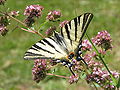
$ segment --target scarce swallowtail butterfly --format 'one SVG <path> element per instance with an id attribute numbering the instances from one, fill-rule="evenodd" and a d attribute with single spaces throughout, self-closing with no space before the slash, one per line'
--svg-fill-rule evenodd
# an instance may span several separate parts
<path id="1" fill-rule="evenodd" d="M 29 49 L 25 54 L 24 59 L 28 60 L 43 59 L 50 59 L 54 60 L 59 63 L 63 63 L 63 64 L 68 66 L 70 71 L 71 71 L 73 75 L 75 75 L 72 70 L 71 67 L 72 67 L 72 63 L 71 62 L 73 58 L 77 60 L 78 61 L 83 60 L 81 55 L 82 39 L 84 35 L 89 24 L 93 17 L 93 14 L 89 13 L 85 13 L 77 17 L 70 21 L 69 22 L 69 23 L 65 25 L 65 26 L 61 28 L 60 33 L 54 32 L 52 36 L 45 38 L 41 40 L 36 43 L 30 48 Z"/>

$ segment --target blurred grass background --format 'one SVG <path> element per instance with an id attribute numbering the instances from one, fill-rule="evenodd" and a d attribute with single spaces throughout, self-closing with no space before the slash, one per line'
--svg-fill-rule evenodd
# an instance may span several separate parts
<path id="1" fill-rule="evenodd" d="M 18 24 L 16 22 L 12 22 L 11 26 L 8 28 L 12 30 L 8 33 L 8 35 L 4 37 L 0 37 L 0 90 L 90 90 L 89 86 L 88 86 L 84 80 L 78 80 L 80 81 L 76 84 L 70 85 L 69 84 L 65 79 L 53 77 L 49 77 L 45 80 L 37 84 L 32 80 L 32 77 L 31 70 L 33 66 L 33 61 L 27 61 L 23 60 L 23 56 L 25 51 L 32 45 L 37 41 L 41 39 L 39 36 L 29 33 L 23 31 L 19 29 L 12 31 L 13 27 L 14 27 Z M 18 0 L 7 0 L 6 6 L 10 8 L 10 10 L 16 10 L 20 11 L 20 14 L 23 14 L 24 10 L 25 9 L 27 5 L 35 4 L 39 4 L 43 6 L 45 9 L 43 10 L 43 14 L 42 18 L 39 19 L 39 23 L 40 23 L 44 22 L 45 18 L 46 15 L 48 10 L 61 10 L 63 16 L 61 19 L 61 21 L 65 20 L 69 20 L 77 15 L 79 15 L 86 12 L 90 12 L 94 14 L 94 18 L 89 26 L 87 33 L 88 33 L 90 37 L 92 37 L 96 35 L 98 31 L 106 30 L 110 33 L 113 40 L 113 46 L 114 46 L 113 50 L 109 52 L 106 56 L 106 60 L 105 62 L 107 63 L 111 70 L 115 70 L 120 72 L 120 46 L 119 48 L 120 42 L 120 14 L 120 1 L 118 0 Z M 61 68 L 57 70 L 59 74 L 65 75 L 65 71 Z M 25 17 L 22 15 L 17 18 L 21 19 L 23 21 Z M 47 27 L 43 27 L 44 30 L 46 30 L 48 26 Z"/>

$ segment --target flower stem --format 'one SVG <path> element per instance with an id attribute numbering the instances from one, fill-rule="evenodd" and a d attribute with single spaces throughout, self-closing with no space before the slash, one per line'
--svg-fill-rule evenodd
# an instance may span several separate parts
<path id="1" fill-rule="evenodd" d="M 96 90 L 98 90 L 98 89 L 93 81 L 92 83 L 94 86 Z"/>
<path id="2" fill-rule="evenodd" d="M 59 75 L 51 74 L 52 73 L 47 73 L 47 75 L 55 76 L 65 78 L 70 78 L 68 77 Z"/>
<path id="3" fill-rule="evenodd" d="M 42 34 L 31 28 L 27 26 L 21 21 L 16 18 L 15 18 L 12 16 L 8 14 L 6 15 L 8 16 L 14 20 L 18 22 L 24 26 L 28 28 L 34 32 L 36 34 L 42 37 L 43 38 L 45 38 Z"/>
<path id="4" fill-rule="evenodd" d="M 40 31 L 41 27 L 48 23 L 48 20 L 45 21 L 45 22 L 40 25 L 39 29 Z"/>

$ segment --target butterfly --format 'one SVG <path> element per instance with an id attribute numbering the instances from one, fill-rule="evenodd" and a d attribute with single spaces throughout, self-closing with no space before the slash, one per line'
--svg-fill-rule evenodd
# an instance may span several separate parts
<path id="1" fill-rule="evenodd" d="M 72 20 L 68 23 L 64 25 L 65 26 L 61 28 L 59 34 L 58 32 L 54 32 L 52 36 L 45 38 L 41 40 L 36 43 L 30 48 L 26 51 L 24 58 L 24 59 L 28 60 L 43 59 L 51 59 L 57 62 L 58 63 L 63 63 L 63 65 L 67 65 L 68 66 L 70 71 L 71 71 L 73 75 L 75 75 L 72 70 L 71 68 L 72 66 L 72 60 L 73 58 L 77 60 L 78 61 L 82 60 L 84 61 L 81 55 L 82 55 L 81 49 L 82 47 L 82 39 L 87 29 L 89 24 L 91 21 L 93 17 L 93 14 L 91 13 L 85 13 L 81 15 L 80 15 Z"/>

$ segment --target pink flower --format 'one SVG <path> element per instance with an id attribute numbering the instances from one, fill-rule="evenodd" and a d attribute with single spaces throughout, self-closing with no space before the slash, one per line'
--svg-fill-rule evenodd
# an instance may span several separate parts
<path id="1" fill-rule="evenodd" d="M 25 22 L 26 25 L 30 27 L 32 26 L 32 25 L 35 21 L 35 17 L 37 17 L 37 18 L 41 16 L 42 15 L 42 11 L 44 8 L 42 6 L 38 5 L 29 5 L 31 6 L 27 6 L 24 12 L 24 15 L 28 16 L 27 17 L 24 22 Z"/>
<path id="2" fill-rule="evenodd" d="M 111 41 L 112 43 L 112 40 L 109 33 L 106 31 L 102 31 L 97 33 L 99 34 L 94 38 L 93 37 L 92 42 L 96 45 L 100 46 L 105 49 L 105 51 L 112 48 Z"/>
<path id="3" fill-rule="evenodd" d="M 31 27 L 34 22 L 35 24 L 35 20 L 34 17 L 28 16 L 24 21 L 25 24 L 29 27 Z"/>
<path id="4" fill-rule="evenodd" d="M 103 66 L 102 63 L 99 62 L 94 60 L 96 57 L 97 56 L 95 52 L 92 53 L 86 54 L 85 54 L 83 58 L 87 64 L 89 68 L 93 69 L 95 67 L 102 67 Z"/>
<path id="5" fill-rule="evenodd" d="M 4 36 L 6 35 L 8 31 L 4 25 L 0 25 L 0 33 L 3 37 Z"/>
<path id="6" fill-rule="evenodd" d="M 79 78 L 79 76 L 77 75 L 74 76 L 73 74 L 71 77 L 70 75 L 69 83 L 71 84 L 75 82 L 77 83 L 77 82 Z"/>
<path id="7" fill-rule="evenodd" d="M 99 53 L 103 55 L 107 54 L 106 53 L 106 51 L 101 49 L 100 51 L 99 49 Z"/>
<path id="8" fill-rule="evenodd" d="M 83 40 L 82 43 L 82 50 L 86 51 L 86 50 L 90 51 L 92 48 L 92 46 L 90 42 L 86 39 L 87 40 Z"/>
<path id="9" fill-rule="evenodd" d="M 15 17 L 16 16 L 20 15 L 19 14 L 19 11 L 11 11 L 10 14 Z"/>
<path id="10" fill-rule="evenodd" d="M 50 11 L 47 16 L 46 19 L 50 21 L 53 21 L 61 17 L 61 12 L 59 11 L 53 10 L 55 11 Z"/>
<path id="11" fill-rule="evenodd" d="M 35 17 L 33 16 L 38 17 L 42 15 L 42 11 L 44 8 L 42 6 L 38 5 L 29 5 L 31 6 L 27 6 L 24 12 L 24 15 L 29 16 Z"/>
<path id="12" fill-rule="evenodd" d="M 119 78 L 120 73 L 119 73 L 115 71 L 111 71 L 112 74 L 115 78 Z"/>
<path id="13" fill-rule="evenodd" d="M 52 34 L 54 30 L 55 32 L 56 28 L 55 26 L 48 28 L 45 33 L 46 33 L 47 36 L 53 35 Z"/>
<path id="14" fill-rule="evenodd" d="M 0 5 L 4 5 L 6 0 L 0 0 Z"/>
<path id="15" fill-rule="evenodd" d="M 111 89 L 115 89 L 115 86 L 112 84 L 113 83 L 112 79 L 111 79 L 110 74 L 108 73 L 109 72 L 101 69 L 101 68 L 93 68 L 93 72 L 90 74 L 87 75 L 86 79 L 89 84 L 90 82 L 95 82 L 98 83 L 101 87 L 106 88 L 106 89 L 111 90 Z M 119 76 L 120 74 L 116 72 L 110 71 L 113 75 L 115 78 L 119 78 Z M 112 72 L 113 72 L 113 73 Z M 114 75 L 115 75 L 115 76 Z"/>
<path id="16" fill-rule="evenodd" d="M 10 22 L 9 16 L 8 18 L 5 14 L 4 16 L 0 16 L 0 26 L 6 26 L 10 24 L 10 23 L 9 20 Z"/>
<path id="17" fill-rule="evenodd" d="M 91 56 L 94 57 L 98 56 L 97 55 L 96 52 L 92 52 Z"/>
<path id="18" fill-rule="evenodd" d="M 70 22 L 68 20 L 64 20 L 66 21 L 61 22 L 59 26 L 62 27 L 63 27 Z"/>
<path id="19" fill-rule="evenodd" d="M 86 62 L 89 62 L 93 57 L 89 54 L 85 54 L 83 58 Z"/>
<path id="20" fill-rule="evenodd" d="M 42 59 L 38 59 L 34 61 L 34 67 L 32 69 L 33 80 L 37 82 L 37 83 L 44 79 L 46 76 L 46 68 L 47 64 L 46 66 L 46 60 Z"/>

